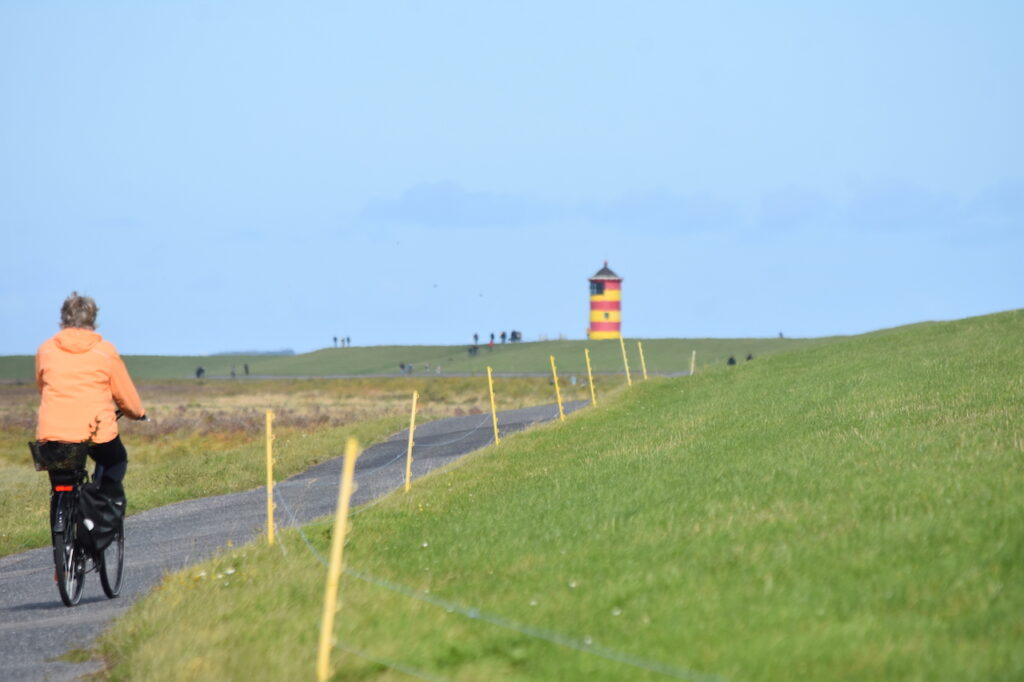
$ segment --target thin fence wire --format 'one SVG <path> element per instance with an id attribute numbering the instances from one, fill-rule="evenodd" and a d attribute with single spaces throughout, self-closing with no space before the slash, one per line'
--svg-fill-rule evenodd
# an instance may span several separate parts
<path id="1" fill-rule="evenodd" d="M 369 661 L 398 671 L 415 678 L 425 680 L 429 682 L 450 682 L 446 678 L 442 678 L 431 675 L 400 662 L 387 659 L 382 659 L 373 657 L 362 651 L 338 642 L 335 647 L 348 653 L 352 654 Z"/>
<path id="2" fill-rule="evenodd" d="M 400 450 L 396 455 L 386 462 L 382 464 L 374 466 L 375 469 L 381 469 L 385 468 L 389 466 L 396 461 L 406 456 L 407 454 L 406 450 Z"/>
<path id="3" fill-rule="evenodd" d="M 486 424 L 490 423 L 491 417 L 489 414 L 484 416 L 478 424 L 469 431 L 465 432 L 463 435 L 448 441 L 436 443 L 422 444 L 414 444 L 414 455 L 417 448 L 423 449 L 439 447 L 451 445 L 462 441 L 471 436 Z M 422 425 L 427 427 L 427 424 Z"/>
<path id="4" fill-rule="evenodd" d="M 451 445 L 466 439 L 478 431 L 485 425 L 489 425 L 492 419 L 486 414 L 474 428 L 457 438 L 439 443 L 419 444 L 414 442 L 412 453 L 414 461 L 417 451 L 432 448 Z M 377 498 L 351 511 L 350 516 L 355 516 L 375 506 L 383 498 Z M 379 469 L 385 468 L 402 458 L 409 455 L 407 451 L 399 451 L 388 461 L 375 467 Z M 557 406 L 553 411 L 552 417 L 543 421 L 553 420 L 558 414 Z M 493 444 L 495 439 L 489 438 L 482 446 Z M 397 438 L 396 442 L 402 440 Z"/>
<path id="5" fill-rule="evenodd" d="M 488 417 L 475 427 L 469 432 L 458 438 L 442 443 L 422 444 L 424 445 L 414 444 L 413 449 L 413 459 L 418 450 L 449 445 L 456 443 L 467 438 L 480 429 L 489 419 Z M 383 469 L 408 455 L 407 450 L 403 449 L 395 454 L 391 459 L 374 467 L 377 469 Z M 350 516 L 355 516 L 375 506 L 382 498 L 377 498 L 351 511 Z M 490 439 L 486 444 L 492 443 L 494 439 Z"/>
<path id="6" fill-rule="evenodd" d="M 305 532 L 303 525 L 300 523 L 281 493 L 279 486 L 275 486 L 274 491 L 275 496 L 280 502 L 282 507 L 291 520 L 292 526 L 297 529 L 304 543 L 311 553 L 326 567 L 328 566 L 327 560 L 316 548 L 310 541 Z"/>
<path id="7" fill-rule="evenodd" d="M 334 645 L 336 648 L 387 668 L 396 670 L 412 677 L 433 682 L 448 682 L 448 680 L 424 672 L 398 661 L 373 657 L 366 652 L 337 641 Z M 302 540 L 312 555 L 326 568 L 328 564 L 327 560 L 310 541 L 296 517 L 280 492 L 277 486 L 275 486 L 275 495 L 292 521 L 292 526 L 297 529 Z M 277 543 L 283 555 L 287 556 L 287 551 L 284 547 L 283 534 Z"/>
<path id="8" fill-rule="evenodd" d="M 474 620 L 479 620 L 536 639 L 542 640 L 584 653 L 594 655 L 629 666 L 692 682 L 727 682 L 725 678 L 682 668 L 625 653 L 593 642 L 590 638 L 579 639 L 558 632 L 521 624 L 499 615 L 489 613 L 474 607 L 467 607 L 455 602 L 390 581 L 376 577 L 353 568 L 345 568 L 344 573 L 367 583 L 410 598 L 442 608 L 451 613 L 457 613 Z"/>
<path id="9" fill-rule="evenodd" d="M 691 682 L 729 682 L 726 678 L 683 668 L 626 653 L 595 643 L 588 638 L 581 639 L 553 631 L 522 624 L 510 619 L 433 595 L 404 585 L 383 579 L 350 567 L 344 567 L 343 573 L 363 582 L 421 602 L 445 609 L 448 613 L 457 613 L 472 620 L 477 620 L 533 638 L 632 667 Z M 278 498 L 311 554 L 324 566 L 328 565 L 327 560 L 311 542 L 278 488 L 274 487 Z"/>

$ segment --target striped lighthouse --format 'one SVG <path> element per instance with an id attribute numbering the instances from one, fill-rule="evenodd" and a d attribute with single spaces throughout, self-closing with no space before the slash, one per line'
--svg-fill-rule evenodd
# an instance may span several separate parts
<path id="1" fill-rule="evenodd" d="M 588 331 L 588 339 L 614 339 L 621 338 L 621 286 L 622 278 L 608 268 L 608 264 L 605 260 L 604 267 L 589 279 L 590 285 L 590 325 Z"/>

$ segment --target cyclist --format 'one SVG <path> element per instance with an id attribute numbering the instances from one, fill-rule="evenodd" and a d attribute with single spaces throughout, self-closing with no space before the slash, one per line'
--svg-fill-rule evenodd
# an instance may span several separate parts
<path id="1" fill-rule="evenodd" d="M 36 381 L 41 394 L 36 435 L 37 442 L 52 441 L 89 444 L 89 455 L 96 463 L 93 478 L 103 488 L 123 495 L 122 482 L 127 469 L 127 452 L 118 434 L 116 407 L 132 419 L 145 419 L 145 411 L 139 395 L 121 358 L 113 345 L 101 337 L 95 330 L 98 307 L 92 298 L 72 292 L 61 307 L 61 331 L 43 343 L 37 351 L 35 367 Z"/>

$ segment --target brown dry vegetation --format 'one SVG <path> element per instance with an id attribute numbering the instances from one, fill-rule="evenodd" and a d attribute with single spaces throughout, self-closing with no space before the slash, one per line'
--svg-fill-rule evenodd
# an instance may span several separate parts
<path id="1" fill-rule="evenodd" d="M 340 426 L 384 416 L 408 413 L 413 390 L 420 393 L 418 415 L 420 420 L 479 413 L 489 410 L 489 397 L 485 378 L 407 378 L 205 381 L 141 382 L 138 387 L 152 422 L 144 424 L 122 423 L 121 428 L 127 442 L 146 442 L 176 434 L 234 441 L 237 436 L 247 440 L 263 430 L 266 409 L 274 410 L 274 428 L 305 431 Z M 12 440 L 16 442 L 17 460 L 26 454 L 23 442 L 32 437 L 39 397 L 36 388 L 28 384 L 1 384 L 0 389 L 0 431 L 4 436 L 5 446 L 0 449 L 6 455 Z M 554 401 L 554 392 L 549 380 L 541 378 L 503 378 L 496 382 L 498 409 L 512 409 Z M 563 400 L 573 400 L 585 397 L 584 387 L 562 385 Z"/>
<path id="2" fill-rule="evenodd" d="M 260 483 L 266 409 L 274 410 L 275 473 L 285 477 L 338 454 L 344 436 L 357 436 L 365 447 L 401 429 L 408 421 L 413 390 L 420 392 L 417 421 L 485 412 L 490 406 L 486 377 L 404 378 L 239 380 L 139 382 L 138 387 L 152 421 L 145 423 L 122 421 L 120 428 L 131 459 L 127 481 L 134 511 L 189 498 L 247 489 Z M 26 443 L 33 438 L 39 397 L 34 384 L 0 384 L 0 555 L 46 543 L 47 478 L 33 470 Z M 503 378 L 496 381 L 497 407 L 501 410 L 554 402 L 554 387 L 544 378 Z M 587 389 L 565 383 L 562 389 L 564 400 L 582 399 Z"/>

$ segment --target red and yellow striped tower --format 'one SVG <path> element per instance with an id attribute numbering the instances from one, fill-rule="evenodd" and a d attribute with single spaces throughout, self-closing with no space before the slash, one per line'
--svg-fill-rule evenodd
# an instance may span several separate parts
<path id="1" fill-rule="evenodd" d="M 590 285 L 590 325 L 588 331 L 588 339 L 616 339 L 621 338 L 621 286 L 622 278 L 608 268 L 608 264 L 605 260 L 604 267 L 589 279 Z"/>

